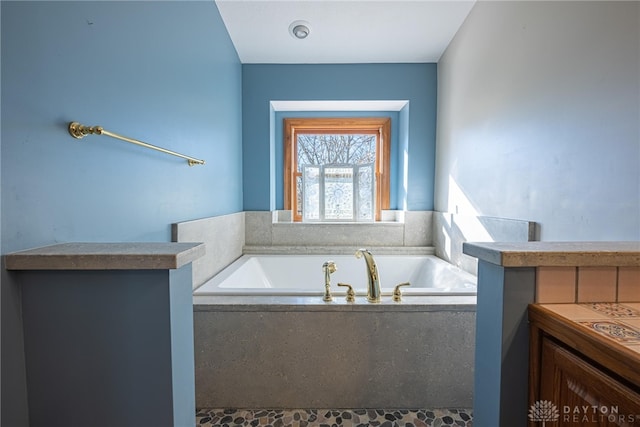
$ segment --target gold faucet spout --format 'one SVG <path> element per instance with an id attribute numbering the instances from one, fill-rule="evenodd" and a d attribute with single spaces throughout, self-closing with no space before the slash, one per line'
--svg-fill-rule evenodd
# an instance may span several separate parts
<path id="1" fill-rule="evenodd" d="M 366 249 L 358 249 L 355 254 L 356 258 L 364 257 L 367 267 L 368 285 L 367 298 L 368 302 L 377 303 L 381 301 L 381 288 L 377 266 L 371 252 Z"/>

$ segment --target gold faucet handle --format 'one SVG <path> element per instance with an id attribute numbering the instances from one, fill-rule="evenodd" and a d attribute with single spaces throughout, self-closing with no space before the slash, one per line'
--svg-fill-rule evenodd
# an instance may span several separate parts
<path id="1" fill-rule="evenodd" d="M 352 286 L 348 284 L 342 283 L 338 283 L 338 287 L 339 286 L 347 287 L 346 300 L 348 302 L 355 302 L 355 293 Z"/>
<path id="2" fill-rule="evenodd" d="M 400 302 L 402 298 L 402 294 L 400 288 L 400 287 L 405 286 L 410 286 L 410 282 L 399 283 L 394 289 L 393 294 L 393 301 Z"/>

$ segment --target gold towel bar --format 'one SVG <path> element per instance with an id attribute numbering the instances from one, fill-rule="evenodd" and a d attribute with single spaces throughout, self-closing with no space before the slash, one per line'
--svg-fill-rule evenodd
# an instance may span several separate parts
<path id="1" fill-rule="evenodd" d="M 68 129 L 70 134 L 75 138 L 80 139 L 89 134 L 105 135 L 128 142 L 165 153 L 185 159 L 188 161 L 189 167 L 198 164 L 204 165 L 205 161 L 188 156 L 150 144 L 134 139 L 119 135 L 105 130 L 99 126 L 87 127 L 89 126 L 84 126 L 77 122 L 70 122 Z"/>

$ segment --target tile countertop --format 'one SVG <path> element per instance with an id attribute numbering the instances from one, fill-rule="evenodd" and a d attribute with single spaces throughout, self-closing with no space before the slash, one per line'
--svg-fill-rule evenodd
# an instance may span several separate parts
<path id="1" fill-rule="evenodd" d="M 602 303 L 530 304 L 529 316 L 530 320 L 541 324 L 564 342 L 570 343 L 579 351 L 606 367 L 622 369 L 626 370 L 623 376 L 640 387 L 640 303 Z"/>
<path id="2" fill-rule="evenodd" d="M 636 241 L 626 242 L 529 242 L 507 243 L 500 242 L 484 243 L 464 242 L 463 247 L 463 253 L 487 262 L 505 267 L 567 266 L 640 266 L 640 242 Z"/>
<path id="3" fill-rule="evenodd" d="M 177 269 L 203 256 L 205 252 L 205 244 L 198 243 L 143 242 L 145 243 L 67 243 L 59 244 L 17 252 L 5 255 L 5 269 L 10 270 L 138 270 Z"/>

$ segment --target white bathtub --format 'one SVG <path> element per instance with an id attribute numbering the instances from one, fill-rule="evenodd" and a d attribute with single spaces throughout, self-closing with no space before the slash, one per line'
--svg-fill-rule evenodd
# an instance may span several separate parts
<path id="1" fill-rule="evenodd" d="M 228 295 L 322 296 L 324 292 L 324 276 L 322 265 L 327 261 L 335 261 L 338 270 L 331 275 L 331 287 L 333 295 L 345 295 L 345 288 L 336 286 L 338 282 L 347 283 L 353 286 L 358 296 L 367 294 L 367 277 L 365 260 L 348 255 L 244 255 L 194 291 L 194 296 Z M 409 281 L 411 286 L 402 288 L 404 295 L 476 295 L 476 277 L 433 255 L 373 255 L 377 265 L 383 295 L 390 295 L 397 284 Z"/>
<path id="2" fill-rule="evenodd" d="M 365 261 L 352 255 L 244 255 L 213 278 L 194 291 L 194 326 L 196 401 L 197 407 L 307 408 L 470 408 L 473 400 L 476 288 L 475 277 L 432 255 L 410 256 L 377 255 L 374 251 L 383 291 L 382 301 L 377 305 L 366 302 L 367 273 Z M 323 262 L 333 260 L 339 269 L 330 276 L 334 302 L 323 302 L 324 284 Z M 394 302 L 389 294 L 395 285 L 409 280 L 412 286 L 403 288 L 403 302 Z M 355 303 L 346 302 L 344 288 L 336 286 L 339 281 L 354 285 L 358 295 Z"/>

